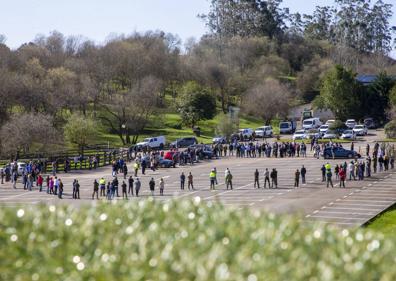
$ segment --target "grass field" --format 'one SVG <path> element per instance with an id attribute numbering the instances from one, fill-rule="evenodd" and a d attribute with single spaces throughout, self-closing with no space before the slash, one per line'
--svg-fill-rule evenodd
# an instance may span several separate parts
<path id="1" fill-rule="evenodd" d="M 380 216 L 370 224 L 367 227 L 367 229 L 378 231 L 386 235 L 395 236 L 396 232 L 396 205 L 395 205 L 386 212 Z"/>
<path id="2" fill-rule="evenodd" d="M 148 127 L 142 135 L 140 135 L 138 141 L 142 140 L 147 137 L 158 136 L 162 135 L 166 137 L 167 142 L 171 142 L 179 138 L 194 135 L 191 128 L 182 125 L 180 115 L 173 113 L 168 113 L 163 115 L 160 120 L 156 120 Z M 216 128 L 219 121 L 219 115 L 212 119 L 199 122 L 198 125 L 201 129 L 201 136 L 197 137 L 199 142 L 207 143 L 211 143 L 212 139 L 216 134 Z M 111 146 L 120 146 L 122 145 L 121 141 L 117 135 L 108 133 L 102 128 L 98 141 L 100 143 L 105 143 L 109 142 Z M 262 121 L 258 119 L 249 117 L 241 117 L 239 121 L 239 128 L 250 128 L 254 129 L 264 125 Z"/>

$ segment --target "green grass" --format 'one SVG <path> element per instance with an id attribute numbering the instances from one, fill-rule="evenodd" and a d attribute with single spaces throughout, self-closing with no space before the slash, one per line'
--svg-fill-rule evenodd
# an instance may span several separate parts
<path id="1" fill-rule="evenodd" d="M 367 229 L 378 231 L 386 235 L 392 236 L 394 237 L 396 233 L 396 205 L 394 205 L 394 206 L 374 220 L 374 221 L 367 226 Z"/>
<path id="2" fill-rule="evenodd" d="M 133 280 L 196 280 L 200 281 L 217 280 L 272 280 L 315 281 L 346 280 L 350 281 L 377 280 L 389 281 L 396 280 L 396 268 L 394 264 L 396 245 L 395 237 L 386 237 L 364 229 L 343 230 L 327 225 L 304 224 L 297 218 L 286 216 L 277 216 L 255 210 L 227 208 L 217 203 L 200 201 L 196 198 L 192 201 L 172 201 L 163 203 L 153 200 L 126 203 L 122 202 L 111 204 L 83 205 L 79 207 L 43 205 L 0 208 L 0 261 L 0 280 L 81 280 L 116 281 Z"/>
<path id="3" fill-rule="evenodd" d="M 181 125 L 181 119 L 179 115 L 174 113 L 167 113 L 163 115 L 161 120 L 155 120 L 152 125 L 146 128 L 143 134 L 139 135 L 138 141 L 140 141 L 147 137 L 158 136 L 162 135 L 166 137 L 167 142 L 171 142 L 179 138 L 194 135 L 191 128 Z M 201 129 L 201 136 L 197 138 L 199 142 L 207 143 L 211 143 L 213 138 L 216 134 L 216 128 L 219 121 L 219 115 L 214 118 L 215 119 L 201 121 L 197 124 Z M 101 128 L 98 143 L 105 143 L 109 142 L 111 146 L 122 146 L 120 138 L 116 135 L 107 133 L 104 128 Z M 250 128 L 254 129 L 264 125 L 262 121 L 258 119 L 250 117 L 242 117 L 239 121 L 239 128 Z"/>

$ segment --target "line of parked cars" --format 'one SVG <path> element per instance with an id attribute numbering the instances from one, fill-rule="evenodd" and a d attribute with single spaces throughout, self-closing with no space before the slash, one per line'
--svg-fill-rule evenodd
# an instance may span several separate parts
<path id="1" fill-rule="evenodd" d="M 332 125 L 337 121 L 330 119 L 324 124 L 317 118 L 311 118 L 303 121 L 302 129 L 294 132 L 293 136 L 293 140 L 318 138 L 327 139 L 334 139 L 338 138 L 345 139 L 356 139 L 357 136 L 364 136 L 368 134 L 368 128 L 377 128 L 377 123 L 371 118 L 366 118 L 362 124 L 358 124 L 355 119 L 349 119 L 344 123 L 345 127 L 341 128 L 332 129 Z"/>

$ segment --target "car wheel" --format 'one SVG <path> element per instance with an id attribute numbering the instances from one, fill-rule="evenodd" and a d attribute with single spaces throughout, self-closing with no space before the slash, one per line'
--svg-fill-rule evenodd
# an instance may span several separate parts
<path id="1" fill-rule="evenodd" d="M 350 159 L 354 157 L 353 156 L 350 152 L 347 157 Z"/>
<path id="2" fill-rule="evenodd" d="M 324 157 L 325 159 L 329 159 L 330 158 L 328 154 L 325 154 Z"/>

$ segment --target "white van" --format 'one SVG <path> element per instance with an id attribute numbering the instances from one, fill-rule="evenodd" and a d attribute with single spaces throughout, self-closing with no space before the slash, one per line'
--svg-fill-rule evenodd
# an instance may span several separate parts
<path id="1" fill-rule="evenodd" d="M 322 124 L 322 123 L 319 118 L 311 118 L 303 121 L 303 123 L 302 128 L 306 130 L 315 129 L 319 128 Z"/>
<path id="2" fill-rule="evenodd" d="M 137 146 L 155 148 L 163 149 L 165 145 L 166 141 L 164 136 L 159 136 L 157 137 L 153 137 L 144 139 L 143 141 L 136 144 Z"/>

